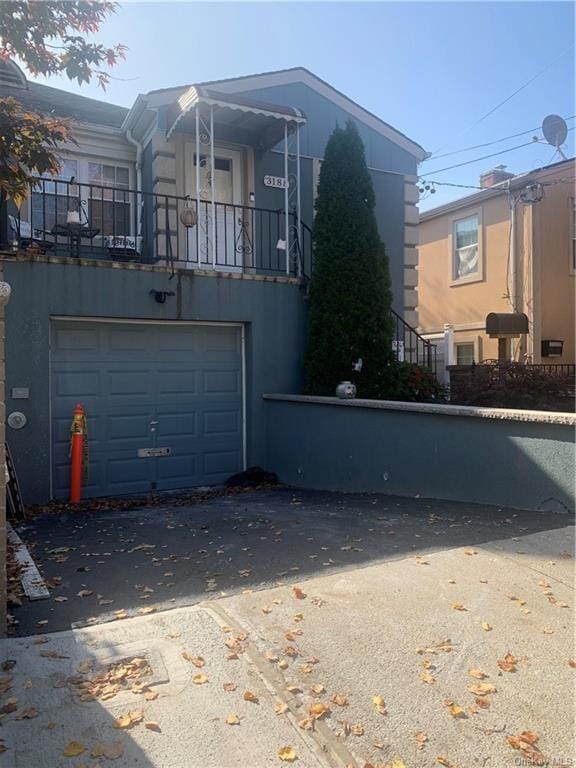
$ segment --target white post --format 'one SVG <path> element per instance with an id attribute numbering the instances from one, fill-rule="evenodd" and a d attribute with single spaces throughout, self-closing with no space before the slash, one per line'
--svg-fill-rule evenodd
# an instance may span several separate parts
<path id="1" fill-rule="evenodd" d="M 216 269 L 216 222 L 215 199 L 215 169 L 214 146 L 214 105 L 212 104 L 210 108 L 210 143 L 211 165 L 211 198 L 212 220 L 211 224 L 212 234 L 212 260 L 213 268 Z"/>
<path id="2" fill-rule="evenodd" d="M 196 205 L 197 221 L 195 229 L 196 231 L 196 257 L 198 261 L 198 266 L 201 267 L 200 241 L 200 237 L 199 233 L 200 229 L 201 212 L 200 207 L 200 117 L 199 112 L 200 108 L 199 103 L 196 107 L 195 117 L 196 139 Z"/>
<path id="3" fill-rule="evenodd" d="M 454 332 L 452 325 L 444 325 L 444 359 L 445 363 L 444 378 L 444 384 L 449 386 L 449 374 L 448 367 L 455 364 Z"/>
<path id="4" fill-rule="evenodd" d="M 300 179 L 300 124 L 297 124 L 296 131 L 297 166 L 297 207 L 298 229 L 298 236 L 300 253 L 303 258 L 303 229 L 301 219 L 301 202 Z M 304 265 L 298 262 L 298 275 L 302 273 Z"/>
<path id="5" fill-rule="evenodd" d="M 286 274 L 290 275 L 290 267 L 289 216 L 289 194 L 288 151 L 288 125 L 285 121 L 284 142 L 284 164 L 285 192 L 285 237 L 286 259 Z"/>

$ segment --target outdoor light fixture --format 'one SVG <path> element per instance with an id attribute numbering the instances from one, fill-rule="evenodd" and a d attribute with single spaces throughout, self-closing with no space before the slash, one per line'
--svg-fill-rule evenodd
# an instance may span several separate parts
<path id="1" fill-rule="evenodd" d="M 180 213 L 180 220 L 183 225 L 187 228 L 191 228 L 196 226 L 198 218 L 196 211 L 190 204 L 190 201 L 187 197 L 186 201 L 185 206 Z"/>
<path id="2" fill-rule="evenodd" d="M 152 289 L 150 291 L 150 295 L 153 295 L 156 302 L 162 304 L 166 303 L 166 298 L 170 296 L 174 296 L 176 294 L 172 291 L 164 291 Z"/>

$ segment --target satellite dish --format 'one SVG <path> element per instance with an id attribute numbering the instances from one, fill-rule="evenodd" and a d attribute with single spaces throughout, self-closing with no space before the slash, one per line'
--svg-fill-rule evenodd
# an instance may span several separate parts
<path id="1" fill-rule="evenodd" d="M 560 146 L 566 141 L 567 135 L 567 126 L 565 120 L 560 116 L 552 114 L 547 116 L 544 120 L 542 126 L 542 130 L 544 137 L 549 144 L 559 150 Z"/>

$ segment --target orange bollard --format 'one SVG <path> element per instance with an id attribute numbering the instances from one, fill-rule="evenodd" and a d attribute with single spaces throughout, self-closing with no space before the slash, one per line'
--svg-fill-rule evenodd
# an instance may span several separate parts
<path id="1" fill-rule="evenodd" d="M 75 503 L 80 502 L 81 498 L 81 492 L 83 468 L 84 440 L 87 439 L 86 431 L 86 416 L 84 408 L 81 404 L 77 404 L 74 410 L 71 428 L 70 457 L 71 461 L 70 502 Z"/>

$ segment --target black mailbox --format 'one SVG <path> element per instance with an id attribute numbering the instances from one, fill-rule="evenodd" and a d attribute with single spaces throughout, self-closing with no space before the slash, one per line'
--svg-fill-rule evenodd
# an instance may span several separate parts
<path id="1" fill-rule="evenodd" d="M 489 313 L 486 317 L 486 332 L 490 337 L 505 338 L 516 337 L 529 332 L 529 324 L 527 315 L 523 313 Z"/>

